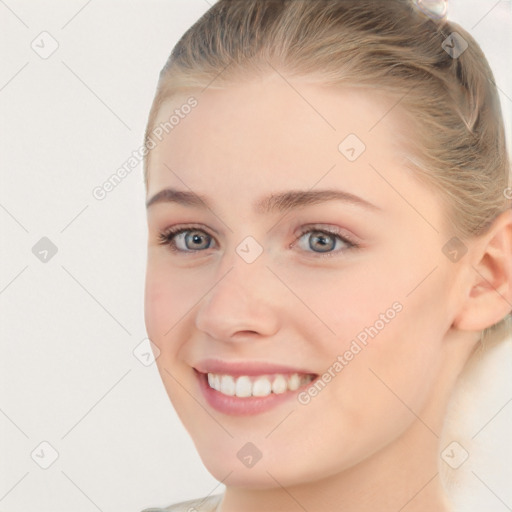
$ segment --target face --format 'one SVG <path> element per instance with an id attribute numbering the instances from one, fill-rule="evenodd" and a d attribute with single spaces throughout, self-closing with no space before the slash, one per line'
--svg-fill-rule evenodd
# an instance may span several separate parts
<path id="1" fill-rule="evenodd" d="M 331 476 L 373 456 L 406 432 L 415 419 L 406 406 L 419 413 L 429 400 L 442 364 L 445 336 L 455 313 L 454 266 L 441 250 L 450 237 L 437 196 L 415 180 L 402 155 L 400 134 L 408 133 L 407 121 L 397 109 L 389 110 L 396 100 L 361 91 L 334 89 L 303 81 L 286 82 L 278 75 L 248 83 L 196 94 L 197 104 L 152 151 L 147 195 L 149 236 L 144 317 L 149 337 L 161 352 L 156 363 L 169 396 L 211 474 L 228 484 L 258 487 L 275 486 L 269 472 L 284 486 Z M 155 125 L 167 120 L 190 96 L 184 94 L 165 104 Z"/>

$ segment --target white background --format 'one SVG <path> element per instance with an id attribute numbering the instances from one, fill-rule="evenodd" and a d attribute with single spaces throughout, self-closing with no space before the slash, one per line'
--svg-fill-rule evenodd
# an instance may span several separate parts
<path id="1" fill-rule="evenodd" d="M 92 197 L 92 189 L 107 180 L 140 145 L 159 72 L 180 35 L 210 6 L 206 0 L 128 1 L 100 0 L 58 2 L 54 1 L 0 0 L 0 107 L 1 111 L 0 268 L 1 351 L 0 362 L 0 511 L 75 512 L 130 512 L 209 494 L 218 483 L 203 468 L 192 444 L 173 411 L 154 365 L 146 367 L 133 356 L 133 350 L 146 336 L 143 315 L 143 297 L 146 234 L 142 169 L 140 165 L 101 202 Z M 459 511 L 512 511 L 509 435 L 512 416 L 510 373 L 510 346 L 504 346 L 494 358 L 492 369 L 482 377 L 483 393 L 472 395 L 468 433 L 485 426 L 475 439 L 481 444 L 469 449 L 470 459 L 457 472 L 465 486 L 458 496 Z M 450 17 L 469 29 L 483 46 L 495 71 L 510 134 L 512 105 L 510 65 L 512 22 L 509 0 L 452 0 Z M 31 49 L 31 42 L 45 30 L 60 44 L 53 56 L 43 60 Z M 49 442 L 60 456 L 48 469 L 41 469 L 30 456 L 43 440 Z M 31 249 L 43 237 L 48 237 L 59 250 L 47 264 L 37 260 Z"/>

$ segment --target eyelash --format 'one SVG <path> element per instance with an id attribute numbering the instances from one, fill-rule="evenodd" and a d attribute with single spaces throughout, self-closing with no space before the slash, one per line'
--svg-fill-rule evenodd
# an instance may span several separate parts
<path id="1" fill-rule="evenodd" d="M 345 248 L 323 253 L 321 252 L 305 251 L 320 257 L 332 257 L 348 251 L 360 248 L 359 244 L 346 235 L 341 235 L 339 231 L 332 229 L 321 228 L 313 226 L 308 227 L 304 226 L 301 229 L 299 234 L 290 246 L 293 246 L 305 235 L 309 233 L 318 233 L 334 237 L 348 246 Z M 168 246 L 171 251 L 177 253 L 197 253 L 202 252 L 206 249 L 198 250 L 192 250 L 184 251 L 176 247 L 175 239 L 179 234 L 190 231 L 199 231 L 211 238 L 214 238 L 203 229 L 195 226 L 185 226 L 183 227 L 171 227 L 159 233 L 158 240 L 158 244 Z"/>

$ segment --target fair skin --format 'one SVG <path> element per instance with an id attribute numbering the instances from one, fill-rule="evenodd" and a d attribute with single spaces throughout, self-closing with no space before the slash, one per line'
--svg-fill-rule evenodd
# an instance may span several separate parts
<path id="1" fill-rule="evenodd" d="M 449 511 L 438 476 L 440 434 L 451 389 L 480 338 L 480 331 L 505 317 L 512 302 L 512 211 L 502 214 L 485 235 L 465 242 L 469 252 L 454 264 L 441 250 L 452 237 L 437 195 L 415 180 L 396 148 L 407 123 L 397 107 L 384 116 L 394 102 L 385 96 L 348 89 L 341 91 L 294 79 L 293 88 L 279 76 L 271 75 L 250 82 L 176 96 L 163 106 L 156 124 L 195 93 L 199 105 L 151 151 L 147 199 L 168 187 L 206 197 L 211 209 L 162 201 L 148 207 L 149 236 L 145 302 L 147 334 L 160 351 L 157 366 L 172 403 L 191 436 L 207 469 L 227 487 L 219 510 L 223 512 L 272 510 L 297 511 L 397 512 Z M 194 367 L 207 357 L 226 361 L 282 364 L 321 376 L 348 349 L 355 337 L 398 301 L 403 309 L 305 406 L 297 400 L 298 390 L 270 410 L 245 416 L 216 410 L 203 396 Z M 307 205 L 286 212 L 254 210 L 256 200 L 285 191 L 329 190 L 350 192 L 378 208 L 365 207 L 336 199 Z M 347 134 L 357 134 L 367 148 L 355 162 L 349 162 L 337 148 Z M 171 226 L 188 226 L 196 239 L 175 238 L 179 253 L 158 242 L 158 234 Z M 236 251 L 238 244 L 251 235 L 264 250 L 254 262 L 248 264 Z M 334 235 L 324 234 L 332 256 L 323 258 L 316 231 L 337 229 L 360 245 L 357 250 Z M 261 460 L 247 468 L 236 454 L 249 441 L 261 452 Z M 312 225 L 312 233 L 302 235 L 299 228 Z"/>

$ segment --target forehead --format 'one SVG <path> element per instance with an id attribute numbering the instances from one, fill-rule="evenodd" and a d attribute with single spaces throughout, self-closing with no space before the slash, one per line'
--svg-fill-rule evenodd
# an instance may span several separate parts
<path id="1" fill-rule="evenodd" d="M 200 128 L 202 136 L 208 132 L 210 136 L 228 134 L 238 142 L 245 140 L 250 146 L 250 139 L 244 136 L 257 130 L 259 139 L 265 138 L 272 141 L 277 134 L 282 145 L 291 138 L 287 134 L 292 134 L 299 138 L 324 135 L 336 139 L 348 130 L 367 140 L 380 137 L 387 132 L 374 129 L 379 125 L 396 128 L 407 121 L 396 99 L 383 91 L 351 87 L 334 87 L 304 79 L 291 79 L 275 73 L 243 83 L 237 83 L 218 88 L 212 85 L 202 90 L 191 90 L 187 93 L 179 93 L 166 100 L 160 108 L 154 125 L 165 125 L 172 117 L 174 126 L 168 128 L 176 142 L 187 125 L 193 124 L 196 131 Z M 191 109 L 187 106 L 192 97 L 197 105 Z M 179 118 L 180 110 L 185 112 Z"/>
<path id="2" fill-rule="evenodd" d="M 405 170 L 402 141 L 411 130 L 406 117 L 396 104 L 396 99 L 383 94 L 349 88 L 341 89 L 299 80 L 291 81 L 277 74 L 263 79 L 219 89 L 211 87 L 203 91 L 192 91 L 172 97 L 160 109 L 155 124 L 166 123 L 174 114 L 176 123 L 151 152 L 148 197 L 165 187 L 185 187 L 202 194 L 215 187 L 216 192 L 225 190 L 225 199 L 230 198 L 230 191 L 236 190 L 237 197 L 253 202 L 254 197 L 277 190 L 296 189 L 310 189 L 318 184 L 327 187 L 337 186 L 363 197 L 376 204 L 397 202 L 397 193 L 385 181 L 390 181 L 403 187 L 417 187 L 413 192 L 415 201 L 420 201 L 421 187 L 411 179 L 409 170 Z M 190 97 L 195 97 L 196 107 L 182 109 Z"/>

